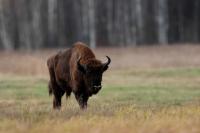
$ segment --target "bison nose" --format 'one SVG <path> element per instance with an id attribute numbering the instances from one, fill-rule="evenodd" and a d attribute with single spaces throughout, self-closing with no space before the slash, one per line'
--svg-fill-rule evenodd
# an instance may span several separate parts
<path id="1" fill-rule="evenodd" d="M 92 87 L 96 90 L 99 90 L 103 87 L 100 85 L 96 85 L 98 86 L 94 86 Z"/>

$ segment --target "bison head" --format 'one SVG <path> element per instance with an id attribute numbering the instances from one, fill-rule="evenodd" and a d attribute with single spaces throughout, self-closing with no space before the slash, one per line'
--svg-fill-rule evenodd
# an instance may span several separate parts
<path id="1" fill-rule="evenodd" d="M 109 63 L 110 65 L 111 59 L 107 56 L 106 56 L 108 60 L 106 63 L 102 63 L 98 60 L 94 59 L 89 59 L 85 64 L 81 64 L 80 62 L 81 58 L 79 59 L 77 63 L 78 69 L 83 75 L 84 77 L 84 81 L 86 86 L 87 86 L 89 90 L 92 94 L 96 94 L 102 87 L 101 83 L 102 79 L 103 72 L 107 70 L 108 68 Z"/>

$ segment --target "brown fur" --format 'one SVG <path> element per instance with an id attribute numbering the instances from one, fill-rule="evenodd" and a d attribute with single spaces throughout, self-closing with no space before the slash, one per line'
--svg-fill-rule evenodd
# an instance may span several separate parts
<path id="1" fill-rule="evenodd" d="M 92 89 L 94 83 L 95 84 L 101 84 L 101 80 L 102 74 L 108 67 L 109 62 L 106 66 L 100 61 L 96 59 L 94 53 L 84 44 L 80 42 L 78 42 L 70 49 L 63 52 L 60 52 L 53 56 L 48 59 L 47 64 L 49 71 L 50 76 L 49 87 L 49 95 L 53 94 L 54 96 L 53 103 L 53 107 L 59 109 L 61 106 L 61 99 L 65 92 L 67 97 L 69 97 L 71 93 L 72 92 L 73 92 L 81 108 L 86 108 L 87 106 L 87 102 L 89 97 L 98 92 L 101 88 L 96 88 Z M 87 66 L 86 69 L 79 69 L 80 66 Z M 79 67 L 77 62 L 80 60 L 80 65 Z"/>

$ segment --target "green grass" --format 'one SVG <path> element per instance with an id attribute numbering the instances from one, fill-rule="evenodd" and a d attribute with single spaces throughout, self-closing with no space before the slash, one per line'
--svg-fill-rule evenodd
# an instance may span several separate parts
<path id="1" fill-rule="evenodd" d="M 73 96 L 67 100 L 63 96 L 63 106 L 61 111 L 52 111 L 52 97 L 49 97 L 47 89 L 47 84 L 48 80 L 46 78 L 26 77 L 15 77 L 10 76 L 5 78 L 1 77 L 0 80 L 0 132 L 21 132 L 26 131 L 30 128 L 30 132 L 44 132 L 52 126 L 47 124 L 54 124 L 55 130 L 49 132 L 57 131 L 55 132 L 70 131 L 81 131 L 82 126 L 87 127 L 83 132 L 88 132 L 91 128 L 86 126 L 90 125 L 96 126 L 105 126 L 107 129 L 106 121 L 111 124 L 112 122 L 116 124 L 115 126 L 122 126 L 121 129 L 131 129 L 131 127 L 123 127 L 123 125 L 120 121 L 128 122 L 126 124 L 141 122 L 140 124 L 147 122 L 151 129 L 151 122 L 146 120 L 150 120 L 156 123 L 159 118 L 163 118 L 163 124 L 160 128 L 165 128 L 164 121 L 168 121 L 168 125 L 175 117 L 174 121 L 176 122 L 180 120 L 187 120 L 193 114 L 195 115 L 191 121 L 200 122 L 196 117 L 200 117 L 200 108 L 198 108 L 200 104 L 200 68 L 183 68 L 181 69 L 160 69 L 138 70 L 116 70 L 108 72 L 104 77 L 104 87 L 98 95 L 92 97 L 89 101 L 89 106 L 87 111 L 81 111 Z M 88 125 L 77 126 L 73 127 L 73 123 L 79 122 L 89 120 Z M 68 123 L 71 127 L 60 127 L 62 123 Z M 46 122 L 46 127 L 40 127 L 40 124 Z M 99 125 L 94 121 L 96 121 L 105 124 Z M 59 126 L 61 131 L 55 128 Z M 165 114 L 169 115 L 165 119 Z M 99 131 L 104 131 L 100 127 Z M 134 127 L 135 131 L 138 128 Z M 108 129 L 106 132 L 110 132 Z"/>
<path id="2" fill-rule="evenodd" d="M 137 71 L 131 70 L 123 72 L 115 72 L 116 83 L 110 83 L 106 84 L 99 94 L 92 100 L 97 101 L 107 101 L 111 102 L 115 99 L 115 102 L 120 102 L 131 103 L 139 106 L 142 105 L 162 105 L 169 104 L 167 105 L 179 104 L 183 104 L 186 102 L 190 102 L 194 100 L 200 100 L 200 84 L 197 79 L 200 79 L 200 69 L 178 69 L 164 70 L 141 70 Z M 0 84 L 0 100 L 10 100 L 21 101 L 25 100 L 48 101 L 48 103 L 51 99 L 48 94 L 47 87 L 47 79 L 42 79 L 21 77 L 15 78 L 10 77 L 10 79 L 1 79 Z M 127 79 L 131 80 L 129 83 L 120 85 L 121 80 L 122 81 Z M 108 81 L 110 75 L 106 75 Z M 136 77 L 139 80 L 135 80 Z"/>

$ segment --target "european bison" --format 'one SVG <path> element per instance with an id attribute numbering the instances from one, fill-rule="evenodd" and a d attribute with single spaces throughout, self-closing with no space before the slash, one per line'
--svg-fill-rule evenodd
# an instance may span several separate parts
<path id="1" fill-rule="evenodd" d="M 69 97 L 72 91 L 74 94 L 76 99 L 79 104 L 80 108 L 83 109 L 87 108 L 87 104 L 88 98 L 94 94 L 97 94 L 102 87 L 101 83 L 102 79 L 102 76 L 103 72 L 107 70 L 111 60 L 108 56 L 106 56 L 108 60 L 105 64 L 95 58 L 95 56 L 91 49 L 89 48 L 84 44 L 80 42 L 77 42 L 73 47 L 68 50 L 61 52 L 60 52 L 53 56 L 48 59 L 47 64 L 49 71 L 50 76 L 49 87 L 49 95 L 53 94 L 54 95 L 53 102 L 53 108 L 56 109 L 60 109 L 61 105 L 61 99 L 65 92 L 66 93 L 66 97 Z"/>

